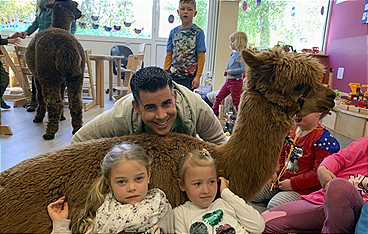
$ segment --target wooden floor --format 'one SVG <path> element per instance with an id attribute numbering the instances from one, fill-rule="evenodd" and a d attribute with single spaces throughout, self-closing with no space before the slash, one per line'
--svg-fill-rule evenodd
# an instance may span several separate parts
<path id="1" fill-rule="evenodd" d="M 25 108 L 21 107 L 13 108 L 13 107 L 9 110 L 2 110 L 2 124 L 10 126 L 13 132 L 13 135 L 5 136 L 4 135 L 0 136 L 0 172 L 17 164 L 21 161 L 40 154 L 56 150 L 65 146 L 69 145 L 72 135 L 72 130 L 69 111 L 67 107 L 64 110 L 65 117 L 68 118 L 64 121 L 60 122 L 59 129 L 53 140 L 47 141 L 42 138 L 43 133 L 44 134 L 47 118 L 45 118 L 43 123 L 37 124 L 32 122 L 35 112 L 27 112 Z M 83 122 L 86 123 L 105 110 L 109 109 L 113 106 L 113 102 L 105 98 L 105 107 L 103 108 L 96 106 L 89 110 L 83 113 Z M 10 105 L 14 104 L 10 101 L 6 102 Z"/>

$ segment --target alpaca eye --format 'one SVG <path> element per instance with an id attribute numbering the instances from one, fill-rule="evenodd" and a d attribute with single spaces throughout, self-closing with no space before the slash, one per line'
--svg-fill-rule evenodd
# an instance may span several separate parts
<path id="1" fill-rule="evenodd" d="M 305 86 L 304 84 L 299 84 L 294 87 L 294 91 L 299 92 L 303 90 Z"/>

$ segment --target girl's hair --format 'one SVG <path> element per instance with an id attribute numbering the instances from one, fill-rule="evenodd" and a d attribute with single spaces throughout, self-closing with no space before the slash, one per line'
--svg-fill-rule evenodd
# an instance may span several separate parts
<path id="1" fill-rule="evenodd" d="M 247 43 L 248 41 L 246 33 L 238 31 L 234 32 L 229 36 L 230 41 L 234 42 L 234 46 L 236 51 L 240 51 L 246 48 L 247 47 Z"/>
<path id="2" fill-rule="evenodd" d="M 136 160 L 143 164 L 146 168 L 149 173 L 151 161 L 145 152 L 143 148 L 136 144 L 132 143 L 125 142 L 121 142 L 113 147 L 106 155 L 101 162 L 101 174 L 95 181 L 92 185 L 92 187 L 86 199 L 85 205 L 79 214 L 76 220 L 72 226 L 72 233 L 85 233 L 94 230 L 94 219 L 96 215 L 97 210 L 103 203 L 106 195 L 109 193 L 110 189 L 111 169 L 114 166 L 122 160 Z"/>
<path id="3" fill-rule="evenodd" d="M 185 173 L 187 168 L 190 167 L 197 167 L 214 166 L 216 169 L 216 164 L 214 159 L 212 158 L 210 154 L 206 149 L 201 149 L 203 150 L 195 150 L 186 154 L 183 155 L 179 160 L 177 167 L 177 174 L 179 179 L 183 181 L 184 181 Z"/>

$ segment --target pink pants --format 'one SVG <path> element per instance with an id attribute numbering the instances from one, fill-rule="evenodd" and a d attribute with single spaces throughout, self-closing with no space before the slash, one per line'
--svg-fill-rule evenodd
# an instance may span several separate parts
<path id="1" fill-rule="evenodd" d="M 266 223 L 265 233 L 321 233 L 354 233 L 355 226 L 358 220 L 363 204 L 363 200 L 360 194 L 352 184 L 346 180 L 338 178 L 330 181 L 329 185 L 324 197 L 324 204 L 318 205 L 305 200 L 299 200 L 283 204 L 270 209 L 262 213 L 262 215 Z"/>
<path id="2" fill-rule="evenodd" d="M 212 107 L 213 110 L 215 114 L 218 114 L 220 102 L 230 94 L 232 95 L 232 101 L 234 106 L 237 112 L 240 100 L 241 92 L 242 92 L 243 80 L 239 79 L 226 79 L 224 84 L 217 95 L 214 103 Z"/>

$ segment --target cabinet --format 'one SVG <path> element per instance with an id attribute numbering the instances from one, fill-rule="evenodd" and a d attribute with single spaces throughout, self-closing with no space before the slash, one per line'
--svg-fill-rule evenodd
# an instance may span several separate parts
<path id="1" fill-rule="evenodd" d="M 343 135 L 351 138 L 355 140 L 360 138 L 364 136 L 368 136 L 368 114 L 362 114 L 357 112 L 351 111 L 337 107 L 332 110 L 332 114 L 327 116 L 322 120 L 322 124 L 336 132 Z"/>

